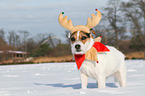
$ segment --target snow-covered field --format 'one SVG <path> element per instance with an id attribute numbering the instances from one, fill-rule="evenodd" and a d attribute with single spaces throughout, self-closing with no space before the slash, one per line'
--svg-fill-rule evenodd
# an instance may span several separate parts
<path id="1" fill-rule="evenodd" d="M 127 68 L 127 73 L 128 71 L 127 78 L 127 87 L 123 88 L 119 87 L 119 84 L 114 83 L 114 79 L 111 77 L 107 79 L 106 84 L 107 87 L 104 89 L 98 89 L 95 80 L 90 78 L 89 79 L 88 89 L 80 89 L 81 86 L 79 73 L 74 62 L 70 63 L 51 63 L 27 65 L 18 65 L 4 66 L 0 66 L 0 96 L 145 96 L 145 60 L 126 60 Z"/>

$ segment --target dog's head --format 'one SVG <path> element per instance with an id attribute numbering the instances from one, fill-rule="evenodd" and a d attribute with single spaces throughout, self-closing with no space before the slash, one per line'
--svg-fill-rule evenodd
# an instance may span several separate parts
<path id="1" fill-rule="evenodd" d="M 97 15 L 92 14 L 91 17 L 93 18 L 89 18 L 88 16 L 87 24 L 85 25 L 81 25 L 73 26 L 71 19 L 69 20 L 67 20 L 68 17 L 67 16 L 63 17 L 64 12 L 63 12 L 59 15 L 58 20 L 60 24 L 61 25 L 65 28 L 71 31 L 71 35 L 70 37 L 71 43 L 72 53 L 75 54 L 85 54 L 88 50 L 88 49 L 92 47 L 93 43 L 93 39 L 90 33 L 90 29 L 96 26 L 100 21 L 102 16 L 101 15 L 100 11 L 96 9 L 97 13 Z"/>
<path id="2" fill-rule="evenodd" d="M 75 31 L 77 32 L 73 32 L 73 35 L 72 33 L 70 37 L 71 45 L 72 54 L 84 54 L 89 50 L 87 49 L 91 49 L 90 48 L 93 44 L 94 43 L 92 35 L 89 33 L 81 31 Z"/>

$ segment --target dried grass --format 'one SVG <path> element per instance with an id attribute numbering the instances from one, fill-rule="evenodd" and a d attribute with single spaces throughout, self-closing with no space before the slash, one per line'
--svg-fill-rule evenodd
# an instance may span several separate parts
<path id="1" fill-rule="evenodd" d="M 38 63 L 52 62 L 62 62 L 71 61 L 72 57 L 72 55 L 70 55 L 68 56 L 53 57 L 38 57 L 32 60 L 31 62 Z M 134 58 L 139 59 L 143 59 L 145 54 L 143 53 L 145 52 L 133 52 L 129 53 L 125 55 L 127 57 L 125 58 L 132 59 Z M 13 62 L 12 58 L 11 60 L 3 61 L 5 62 L 0 62 L 0 64 L 3 63 L 12 63 Z"/>
<path id="2" fill-rule="evenodd" d="M 72 58 L 71 54 L 70 56 L 66 56 L 56 57 L 38 57 L 33 60 L 32 61 L 32 62 L 36 63 L 40 62 L 38 63 L 49 62 L 61 62 L 70 61 Z"/>
<path id="3" fill-rule="evenodd" d="M 135 58 L 140 58 L 141 59 L 142 58 L 143 60 L 144 56 L 144 52 L 132 52 L 127 54 L 126 53 L 126 57 L 130 59 Z"/>

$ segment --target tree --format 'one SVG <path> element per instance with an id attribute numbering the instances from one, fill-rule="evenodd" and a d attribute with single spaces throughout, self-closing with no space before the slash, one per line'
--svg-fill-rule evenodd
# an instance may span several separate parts
<path id="1" fill-rule="evenodd" d="M 124 24 L 123 26 L 123 20 L 120 14 L 121 14 L 120 9 L 120 4 L 121 4 L 120 0 L 110 0 L 108 4 L 109 7 L 105 8 L 104 9 L 106 13 L 104 15 L 104 19 L 105 17 L 107 21 L 108 20 L 109 25 L 107 29 L 110 31 L 109 34 L 110 35 L 112 33 L 116 33 L 111 35 L 115 35 L 111 37 L 114 37 L 110 39 L 115 40 L 114 43 L 115 43 L 115 47 L 119 48 L 119 40 L 123 38 L 124 35 L 125 37 L 125 29 L 126 29 Z M 107 23 L 106 24 L 107 26 Z"/>
<path id="2" fill-rule="evenodd" d="M 48 56 L 50 53 L 52 49 L 50 46 L 50 44 L 46 43 L 41 45 L 40 46 L 36 52 L 36 56 Z"/>
<path id="3" fill-rule="evenodd" d="M 55 48 L 55 52 L 56 50 L 55 54 L 54 52 L 55 56 L 64 56 L 71 55 L 71 49 L 70 44 L 63 44 L 59 43 Z"/>
<path id="4" fill-rule="evenodd" d="M 4 39 L 5 33 L 3 29 L 0 29 L 0 38 Z"/>
<path id="5" fill-rule="evenodd" d="M 35 41 L 39 43 L 41 43 L 41 41 L 48 37 L 48 34 L 46 33 L 40 33 L 36 35 L 38 36 L 34 37 L 37 39 Z"/>
<path id="6" fill-rule="evenodd" d="M 33 38 L 29 38 L 27 41 L 26 46 L 27 44 L 27 52 L 31 52 L 29 53 L 34 56 L 35 52 L 38 48 L 37 44 L 34 40 Z"/>
<path id="7" fill-rule="evenodd" d="M 52 36 L 53 38 L 52 34 L 49 34 L 49 38 L 48 36 L 49 40 L 49 41 L 52 46 L 52 48 L 55 48 L 55 44 L 54 43 L 56 42 L 53 42 L 52 38 L 53 40 Z"/>
<path id="8" fill-rule="evenodd" d="M 26 44 L 29 36 L 29 32 L 27 31 L 19 31 L 19 33 L 20 33 L 22 38 L 21 41 L 23 45 L 21 46 L 24 52 L 25 50 L 27 53 L 27 44 Z"/>
<path id="9" fill-rule="evenodd" d="M 16 32 L 12 31 L 10 31 L 8 37 L 8 42 L 10 46 L 19 47 L 20 45 L 20 37 L 17 33 L 16 35 Z"/>
<path id="10" fill-rule="evenodd" d="M 144 50 L 145 44 L 145 6 L 144 8 L 145 4 L 144 0 L 131 0 L 127 2 L 122 2 L 121 6 L 121 10 L 125 13 L 125 18 L 126 16 L 128 20 L 130 25 L 130 31 L 132 34 L 131 45 L 130 47 L 136 50 Z"/>
<path id="11" fill-rule="evenodd" d="M 0 47 L 4 46 L 5 44 L 6 46 L 6 42 L 4 36 L 5 38 L 5 33 L 3 29 L 0 29 Z"/>

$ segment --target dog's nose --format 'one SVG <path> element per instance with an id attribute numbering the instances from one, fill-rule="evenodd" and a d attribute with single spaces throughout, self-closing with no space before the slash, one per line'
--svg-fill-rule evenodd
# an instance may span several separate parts
<path id="1" fill-rule="evenodd" d="M 78 44 L 76 45 L 75 46 L 75 47 L 77 50 L 81 48 L 82 47 Z"/>

